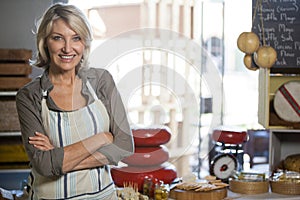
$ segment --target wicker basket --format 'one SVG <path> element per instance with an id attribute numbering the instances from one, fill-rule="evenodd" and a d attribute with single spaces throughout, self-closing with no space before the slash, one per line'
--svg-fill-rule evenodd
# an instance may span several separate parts
<path id="1" fill-rule="evenodd" d="M 244 194 L 256 194 L 267 193 L 269 190 L 269 182 L 267 181 L 251 181 L 235 180 L 233 179 L 229 181 L 229 188 L 232 192 Z"/>
<path id="2" fill-rule="evenodd" d="M 291 195 L 300 195 L 300 183 L 289 182 L 279 181 L 270 181 L 271 191 L 275 193 Z"/>

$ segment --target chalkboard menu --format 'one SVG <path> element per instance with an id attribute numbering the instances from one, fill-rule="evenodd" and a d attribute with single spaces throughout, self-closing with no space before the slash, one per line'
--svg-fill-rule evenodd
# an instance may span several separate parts
<path id="1" fill-rule="evenodd" d="M 254 21 L 253 20 L 252 31 L 258 34 L 258 35 L 263 45 L 263 35 L 265 39 L 265 44 L 272 46 L 276 50 L 277 54 L 277 59 L 275 64 L 271 69 L 271 73 L 296 74 L 300 74 L 300 0 L 252 0 L 253 8 L 252 12 Z M 256 10 L 257 1 L 261 2 L 262 10 L 259 6 Z M 261 21 L 261 15 L 263 21 Z"/>

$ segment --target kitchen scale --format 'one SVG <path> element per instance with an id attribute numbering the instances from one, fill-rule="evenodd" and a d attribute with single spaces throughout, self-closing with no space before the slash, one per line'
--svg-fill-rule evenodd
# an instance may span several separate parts
<path id="1" fill-rule="evenodd" d="M 243 143 L 248 142 L 248 136 L 247 131 L 238 129 L 236 128 L 223 127 L 214 130 L 212 134 L 212 139 L 215 143 L 214 150 L 217 154 L 212 159 L 210 165 L 210 173 L 223 181 L 227 182 L 229 177 L 233 175 L 235 171 L 239 171 L 242 169 L 243 161 L 243 156 L 244 152 L 243 147 Z"/>
<path id="2" fill-rule="evenodd" d="M 231 154 L 228 153 L 224 154 L 220 154 L 216 156 L 212 159 L 210 168 L 211 172 L 210 173 L 220 179 L 224 181 L 228 181 L 228 180 L 234 173 L 237 169 L 238 165 L 237 159 Z"/>

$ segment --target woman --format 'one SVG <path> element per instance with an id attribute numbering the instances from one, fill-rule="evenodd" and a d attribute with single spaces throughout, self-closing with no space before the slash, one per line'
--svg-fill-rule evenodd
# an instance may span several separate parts
<path id="1" fill-rule="evenodd" d="M 83 13 L 73 5 L 55 4 L 46 11 L 41 20 L 37 33 L 37 43 L 38 55 L 34 64 L 45 69 L 43 74 L 19 90 L 16 99 L 23 141 L 32 167 L 28 183 L 30 188 L 30 199 L 116 199 L 116 194 L 108 165 L 112 164 L 116 165 L 119 161 L 133 153 L 134 149 L 132 136 L 121 99 L 111 75 L 104 69 L 87 68 L 88 57 L 92 38 L 91 29 Z"/>

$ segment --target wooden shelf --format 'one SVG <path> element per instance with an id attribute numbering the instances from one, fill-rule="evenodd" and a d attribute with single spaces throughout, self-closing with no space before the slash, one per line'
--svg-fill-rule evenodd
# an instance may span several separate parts
<path id="1" fill-rule="evenodd" d="M 259 74 L 259 90 L 258 119 L 260 124 L 266 128 L 271 129 L 275 128 L 276 129 L 300 129 L 299 123 L 291 123 L 284 121 L 277 116 L 273 106 L 273 102 L 275 94 L 279 87 L 284 84 L 290 81 L 300 81 L 300 74 L 271 74 L 269 69 L 260 69 Z"/>
<path id="2" fill-rule="evenodd" d="M 299 154 L 300 152 L 299 144 L 300 142 L 300 130 L 292 129 L 286 129 L 288 130 L 280 129 L 274 129 L 270 130 L 270 136 L 269 157 L 269 163 L 270 171 L 274 170 L 275 169 L 279 166 L 281 161 L 285 159 L 288 155 L 293 154 Z"/>
<path id="3" fill-rule="evenodd" d="M 3 96 L 16 96 L 17 92 L 18 91 L 0 91 L 0 97 Z"/>
<path id="4" fill-rule="evenodd" d="M 17 136 L 15 137 L 21 136 L 21 132 L 0 132 L 0 137 L 4 137 Z"/>

